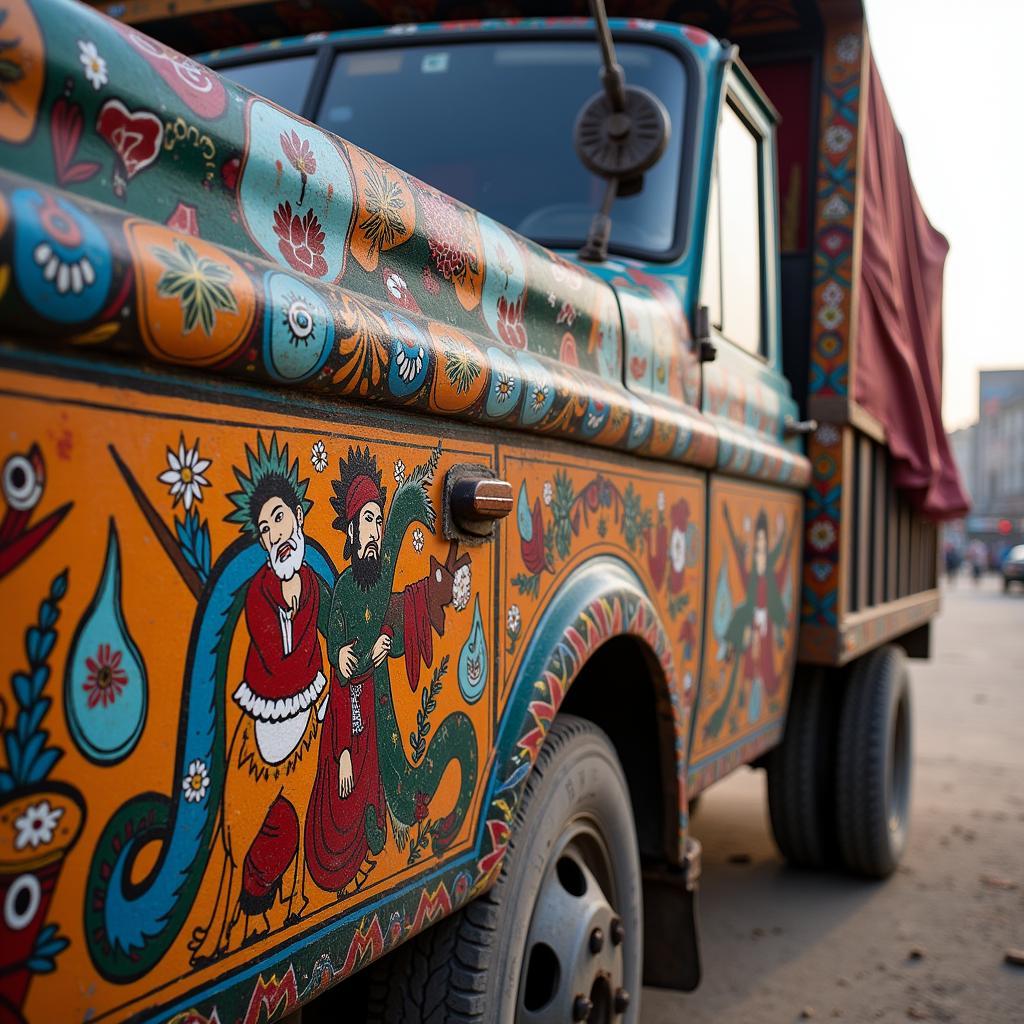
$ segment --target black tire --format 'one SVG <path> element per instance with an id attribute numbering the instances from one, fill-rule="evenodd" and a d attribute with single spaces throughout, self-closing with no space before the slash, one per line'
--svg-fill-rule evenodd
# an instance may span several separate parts
<path id="1" fill-rule="evenodd" d="M 525 971 L 526 948 L 540 891 L 557 874 L 566 857 L 565 834 L 582 823 L 593 830 L 608 856 L 610 903 L 623 926 L 621 942 L 622 986 L 630 997 L 624 1013 L 606 1019 L 634 1024 L 638 1019 L 642 966 L 642 889 L 639 854 L 628 788 L 615 751 L 607 736 L 589 721 L 560 715 L 551 729 L 525 787 L 500 875 L 491 890 L 460 911 L 414 938 L 371 969 L 368 1024 L 507 1024 L 515 1021 L 523 987 L 533 981 L 532 966 Z M 561 1004 L 569 984 L 561 984 L 547 1007 L 560 1010 L 550 1019 L 571 1020 L 572 992 L 563 1008 Z M 611 950 L 614 927 L 605 929 L 605 951 Z M 603 871 L 596 864 L 591 881 Z"/>
<path id="2" fill-rule="evenodd" d="M 828 677 L 819 669 L 799 669 L 794 679 L 783 742 L 767 755 L 767 773 L 769 814 L 774 839 L 782 855 L 793 866 L 814 869 L 830 866 L 836 859 L 834 791 L 835 721 L 842 680 Z"/>
<path id="3" fill-rule="evenodd" d="M 872 878 L 887 878 L 896 868 L 905 849 L 909 824 L 912 773 L 912 729 L 910 692 L 905 653 L 899 648 L 888 644 L 868 654 L 853 665 L 840 714 L 836 782 L 837 839 L 842 862 L 853 873 Z"/>

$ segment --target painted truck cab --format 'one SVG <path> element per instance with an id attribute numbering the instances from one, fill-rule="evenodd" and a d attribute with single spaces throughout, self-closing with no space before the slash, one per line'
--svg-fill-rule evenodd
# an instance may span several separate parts
<path id="1" fill-rule="evenodd" d="M 647 983 L 695 985 L 693 894 L 700 863 L 687 806 L 704 787 L 783 740 L 797 653 L 805 486 L 812 480 L 782 355 L 774 110 L 734 50 L 701 29 L 632 19 L 611 23 L 626 77 L 660 97 L 672 127 L 664 157 L 614 207 L 610 257 L 596 264 L 578 257 L 602 187 L 572 153 L 572 119 L 598 85 L 599 52 L 589 20 L 523 19 L 338 32 L 186 57 L 132 27 L 65 0 L 0 2 L 0 299 L 4 517 L 0 526 L 0 598 L 5 618 L 0 775 L 0 1021 L 170 1019 L 178 1024 L 277 1021 L 371 964 L 390 964 L 432 925 L 472 920 L 516 874 L 515 840 L 535 817 L 552 764 L 572 799 L 600 804 L 597 762 L 565 760 L 577 740 L 601 744 L 624 802 L 625 863 L 590 836 L 565 836 L 536 891 L 583 899 L 611 943 L 554 951 L 541 916 L 489 926 L 516 969 L 484 1016 L 582 1012 L 576 982 L 615 1019 L 635 1019 L 645 933 Z M 677 958 L 651 956 L 661 943 L 688 951 Z"/>

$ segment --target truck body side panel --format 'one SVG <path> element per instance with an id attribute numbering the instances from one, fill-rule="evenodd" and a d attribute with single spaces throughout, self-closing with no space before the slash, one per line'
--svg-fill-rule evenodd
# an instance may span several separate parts
<path id="1" fill-rule="evenodd" d="M 48 356 L 46 362 L 8 350 L 4 357 L 5 459 L 24 452 L 38 472 L 34 506 L 0 588 L 13 642 L 5 647 L 0 873 L 8 898 L 2 927 L 5 995 L 28 1020 L 173 1016 L 194 1008 L 197 1019 L 248 1020 L 294 1007 L 482 891 L 501 865 L 520 791 L 560 702 L 579 669 L 609 638 L 633 635 L 648 649 L 663 678 L 664 712 L 684 753 L 702 637 L 705 477 L 700 473 L 559 445 L 522 444 L 511 432 L 484 434 L 437 421 L 232 385 L 201 374 L 178 378 Z M 493 468 L 516 488 L 516 510 L 482 546 L 451 545 L 441 534 L 442 481 L 452 464 Z M 267 480 L 277 475 L 302 507 L 303 595 L 292 615 L 277 602 L 267 552 L 251 529 Z M 368 486 L 381 503 L 379 581 L 362 590 L 346 519 Z M 686 833 L 683 758 L 670 798 L 680 847 Z M 357 666 L 349 683 L 332 666 L 354 637 Z M 374 672 L 368 657 L 380 632 L 392 636 L 390 657 Z M 339 753 L 352 750 L 353 789 L 343 796 Z M 282 692 L 270 692 L 259 659 L 274 663 Z M 55 968 L 54 984 L 36 976 L 46 964 Z"/>

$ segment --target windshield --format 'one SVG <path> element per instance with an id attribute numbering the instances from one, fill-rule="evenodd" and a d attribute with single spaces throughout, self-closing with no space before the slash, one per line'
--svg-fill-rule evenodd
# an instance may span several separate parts
<path id="1" fill-rule="evenodd" d="M 594 40 L 470 42 L 436 46 L 401 46 L 341 52 L 335 57 L 316 120 L 326 128 L 529 237 L 551 246 L 574 247 L 581 245 L 605 191 L 605 182 L 585 171 L 573 149 L 573 126 L 584 101 L 599 89 L 600 52 Z M 664 102 L 673 124 L 666 154 L 645 177 L 642 192 L 616 200 L 610 247 L 641 255 L 665 255 L 678 243 L 679 184 L 686 95 L 685 67 L 675 53 L 653 44 L 617 42 L 616 51 L 629 83 L 648 89 Z M 276 99 L 283 83 L 271 61 L 224 69 L 223 74 Z"/>

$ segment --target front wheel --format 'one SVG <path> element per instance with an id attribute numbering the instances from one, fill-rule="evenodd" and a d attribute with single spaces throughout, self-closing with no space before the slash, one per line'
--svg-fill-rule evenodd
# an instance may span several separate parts
<path id="1" fill-rule="evenodd" d="M 638 1021 L 642 958 L 642 890 L 639 855 L 628 789 L 615 749 L 602 731 L 585 720 L 563 715 L 555 721 L 527 783 L 512 826 L 512 836 L 499 878 L 490 891 L 456 914 L 410 941 L 371 970 L 370 1024 L 432 1024 L 482 1022 L 533 1024 L 578 1021 L 607 1024 Z"/>

